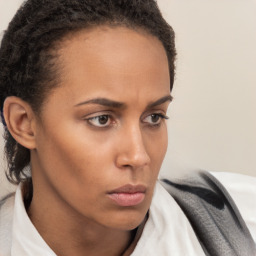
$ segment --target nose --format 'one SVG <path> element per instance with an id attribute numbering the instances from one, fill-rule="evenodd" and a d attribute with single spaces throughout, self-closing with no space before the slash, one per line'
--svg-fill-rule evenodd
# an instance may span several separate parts
<path id="1" fill-rule="evenodd" d="M 117 157 L 116 158 L 116 165 L 120 168 L 129 167 L 133 169 L 141 168 L 149 164 L 150 162 L 150 158 L 146 149 L 144 140 L 143 139 L 143 135 L 141 130 L 139 126 L 134 126 L 129 129 L 124 130 L 121 136 L 120 144 Z"/>

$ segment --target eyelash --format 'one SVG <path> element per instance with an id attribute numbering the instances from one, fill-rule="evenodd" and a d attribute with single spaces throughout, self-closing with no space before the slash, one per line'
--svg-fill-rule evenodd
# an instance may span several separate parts
<path id="1" fill-rule="evenodd" d="M 113 121 L 114 118 L 109 114 L 103 114 L 101 115 L 100 115 L 92 117 L 85 119 L 89 124 L 89 125 L 93 126 L 97 128 L 108 128 L 110 126 L 115 124 L 115 121 Z M 153 116 L 159 118 L 156 123 L 151 123 L 153 124 L 148 123 L 148 125 L 148 126 L 153 128 L 161 125 L 161 121 L 165 119 L 165 120 L 169 119 L 169 117 L 163 114 L 159 113 L 153 113 L 147 116 L 142 120 L 144 120 L 149 117 L 153 118 Z M 99 118 L 107 118 L 106 123 L 108 124 L 98 125 L 93 124 L 94 119 L 99 121 Z M 147 123 L 148 122 L 143 121 L 143 123 Z M 107 123 L 110 121 L 112 123 Z"/>

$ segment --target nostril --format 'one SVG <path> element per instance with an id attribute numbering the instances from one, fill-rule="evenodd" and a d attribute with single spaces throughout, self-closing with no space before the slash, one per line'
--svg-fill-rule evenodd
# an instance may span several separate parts
<path id="1" fill-rule="evenodd" d="M 131 168 L 131 165 L 125 164 L 127 165 L 123 165 L 124 168 Z"/>

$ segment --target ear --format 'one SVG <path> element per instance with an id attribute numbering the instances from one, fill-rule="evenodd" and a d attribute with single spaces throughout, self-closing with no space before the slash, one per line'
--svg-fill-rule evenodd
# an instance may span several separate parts
<path id="1" fill-rule="evenodd" d="M 35 116 L 33 111 L 30 105 L 26 102 L 19 98 L 14 96 L 6 97 L 4 104 L 3 112 L 5 121 L 8 129 L 11 134 L 16 141 L 23 146 L 29 149 L 35 149 L 35 140 L 34 136 L 35 128 Z"/>

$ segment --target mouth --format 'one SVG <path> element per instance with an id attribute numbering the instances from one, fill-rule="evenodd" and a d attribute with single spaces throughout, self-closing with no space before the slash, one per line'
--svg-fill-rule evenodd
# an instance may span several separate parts
<path id="1" fill-rule="evenodd" d="M 113 201 L 120 206 L 126 206 L 126 207 L 130 206 L 134 206 L 138 205 L 143 202 L 144 198 L 145 198 L 146 188 L 145 186 L 141 185 L 136 185 L 136 186 L 128 184 L 128 185 L 123 186 L 114 190 L 109 192 L 108 195 L 109 198 Z"/>

